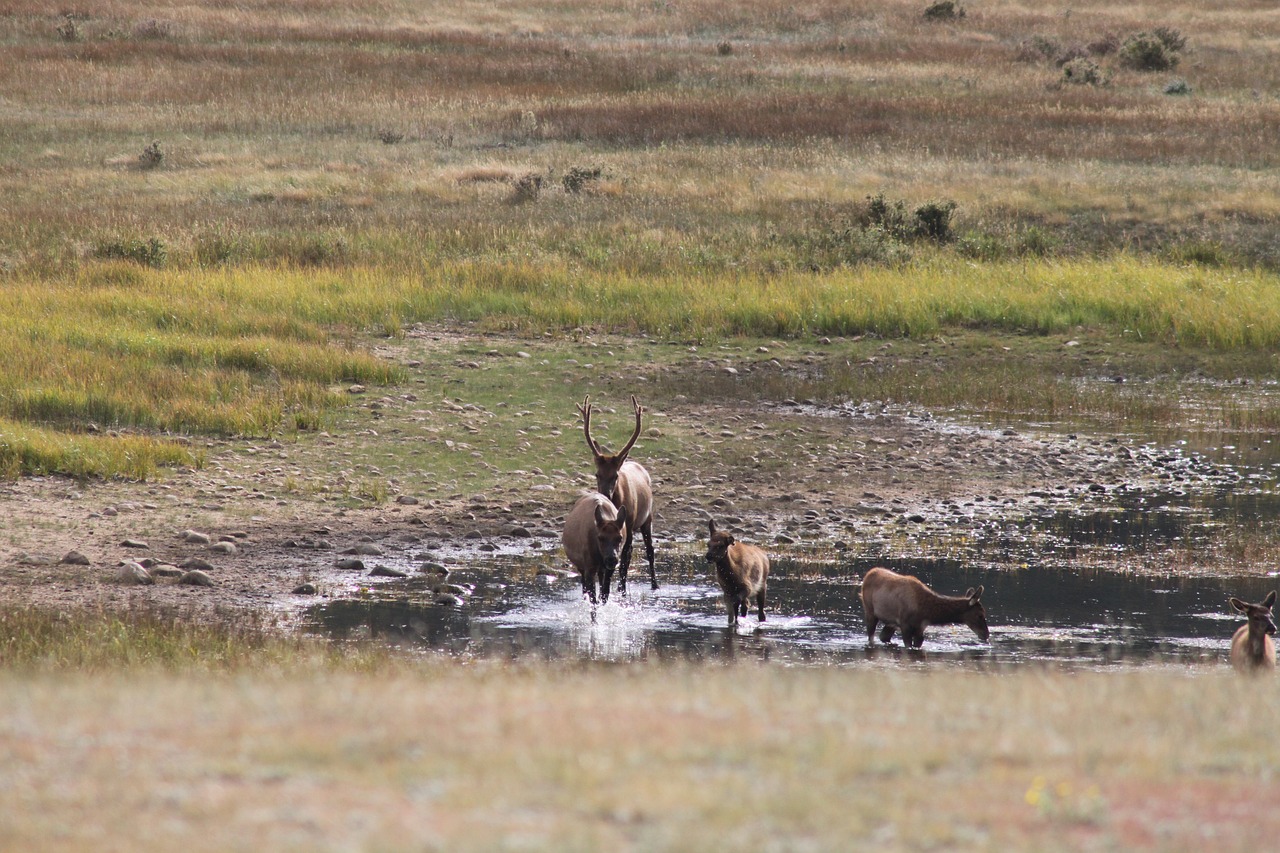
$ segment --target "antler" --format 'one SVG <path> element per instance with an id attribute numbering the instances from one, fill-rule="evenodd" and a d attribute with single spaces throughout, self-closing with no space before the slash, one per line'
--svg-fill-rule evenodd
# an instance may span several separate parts
<path id="1" fill-rule="evenodd" d="M 629 451 L 635 443 L 641 433 L 642 423 L 642 415 L 644 411 L 644 407 L 640 405 L 634 395 L 631 397 L 636 417 L 636 423 L 634 432 L 630 439 L 624 447 L 616 456 L 619 458 L 625 458 Z"/>
<path id="2" fill-rule="evenodd" d="M 592 409 L 589 395 L 587 395 L 582 404 L 578 404 L 577 407 L 583 418 L 585 439 L 588 445 L 594 455 L 598 456 L 602 455 L 600 447 L 593 439 L 590 432 L 590 424 Z"/>

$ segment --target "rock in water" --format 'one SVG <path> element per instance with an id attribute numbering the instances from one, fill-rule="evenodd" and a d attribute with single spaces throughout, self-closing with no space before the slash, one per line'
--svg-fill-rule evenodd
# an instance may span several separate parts
<path id="1" fill-rule="evenodd" d="M 214 585 L 212 577 L 204 571 L 198 570 L 191 570 L 182 575 L 179 579 L 180 584 L 197 586 L 210 587 Z"/>

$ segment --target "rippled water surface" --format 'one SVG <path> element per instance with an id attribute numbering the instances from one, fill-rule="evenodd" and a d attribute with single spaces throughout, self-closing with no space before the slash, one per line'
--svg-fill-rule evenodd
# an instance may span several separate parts
<path id="1" fill-rule="evenodd" d="M 767 620 L 761 625 L 753 613 L 730 633 L 720 595 L 701 561 L 687 555 L 666 561 L 660 590 L 632 582 L 630 593 L 594 608 L 583 599 L 577 578 L 553 579 L 535 573 L 545 558 L 489 558 L 483 571 L 456 573 L 449 581 L 476 585 L 462 606 L 436 604 L 426 577 L 383 585 L 374 595 L 326 603 L 312 612 L 317 628 L 334 637 L 377 637 L 401 646 L 480 656 L 621 660 L 671 658 L 694 660 L 757 659 L 799 665 L 833 664 L 867 666 L 949 660 L 974 665 L 1050 662 L 1073 666 L 1164 665 L 1225 662 L 1230 636 L 1241 620 L 1229 610 L 1228 595 L 1259 601 L 1277 582 L 1269 578 L 1154 578 L 1108 572 L 1081 572 L 1047 569 L 975 570 L 940 562 L 894 565 L 899 570 L 916 574 L 937 590 L 955 594 L 982 583 L 992 637 L 983 644 L 964 626 L 930 627 L 922 654 L 907 653 L 897 639 L 890 647 L 867 643 L 856 580 L 869 565 L 776 560 L 770 582 Z"/>

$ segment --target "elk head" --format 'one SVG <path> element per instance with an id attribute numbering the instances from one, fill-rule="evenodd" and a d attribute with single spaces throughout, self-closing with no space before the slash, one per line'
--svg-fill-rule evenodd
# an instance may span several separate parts
<path id="1" fill-rule="evenodd" d="M 1248 603 L 1234 597 L 1230 598 L 1230 602 L 1235 609 L 1248 617 L 1250 632 L 1260 630 L 1267 635 L 1273 635 L 1277 633 L 1277 627 L 1272 618 L 1272 607 L 1276 600 L 1277 595 L 1275 591 L 1271 591 L 1261 603 L 1257 604 Z"/>
<path id="2" fill-rule="evenodd" d="M 966 593 L 969 606 L 963 616 L 964 624 L 972 630 L 983 643 L 988 640 L 990 631 L 986 621 L 985 608 L 980 601 L 984 588 L 981 584 L 975 589 L 970 587 Z"/>
<path id="3" fill-rule="evenodd" d="M 633 434 L 622 450 L 615 454 L 609 454 L 592 438 L 590 425 L 592 410 L 589 394 L 577 408 L 582 414 L 586 441 L 593 454 L 596 469 L 597 491 L 612 498 L 616 487 L 620 470 L 641 432 L 642 416 L 644 409 L 632 395 L 632 401 L 635 413 L 635 428 Z"/>
<path id="4" fill-rule="evenodd" d="M 605 505 L 597 505 L 595 512 L 595 534 L 599 553 L 605 568 L 611 570 L 617 566 L 619 559 L 619 552 L 626 535 L 626 512 L 624 508 L 618 506 L 615 518 L 609 519 L 604 514 Z"/>
<path id="5" fill-rule="evenodd" d="M 717 529 L 716 523 L 713 519 L 709 521 L 709 537 L 708 550 L 705 556 L 706 561 L 714 564 L 725 557 L 729 548 L 735 541 L 731 534 Z"/>

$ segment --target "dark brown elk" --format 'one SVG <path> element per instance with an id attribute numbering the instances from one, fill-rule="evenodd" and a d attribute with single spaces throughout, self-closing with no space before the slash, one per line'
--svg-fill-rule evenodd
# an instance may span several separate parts
<path id="1" fill-rule="evenodd" d="M 1272 608 L 1278 594 L 1272 590 L 1261 603 L 1251 604 L 1234 597 L 1228 599 L 1234 608 L 1248 617 L 1248 623 L 1236 630 L 1231 644 L 1230 659 L 1233 666 L 1239 671 L 1245 672 L 1274 669 L 1276 665 L 1276 651 L 1272 635 L 1276 634 L 1277 628 L 1272 618 Z"/>
<path id="2" fill-rule="evenodd" d="M 635 416 L 635 430 L 626 445 L 616 454 L 608 454 L 591 436 L 592 405 L 589 394 L 577 408 L 582 416 L 586 441 L 593 454 L 596 471 L 597 490 L 610 498 L 616 507 L 626 506 L 630 514 L 627 520 L 627 532 L 620 560 L 618 591 L 625 592 L 633 545 L 633 533 L 639 530 L 644 540 L 652 589 L 658 589 L 652 533 L 652 512 L 653 502 L 650 475 L 644 467 L 626 457 L 640 435 L 644 410 L 633 395 L 632 400 Z"/>
<path id="3" fill-rule="evenodd" d="M 598 602 L 597 587 L 599 587 L 599 600 L 607 604 L 612 577 L 619 560 L 619 551 L 627 534 L 625 521 L 626 513 L 618 508 L 605 496 L 595 493 L 584 495 L 578 499 L 566 518 L 562 541 L 567 557 L 581 575 L 583 592 L 594 605 Z"/>
<path id="4" fill-rule="evenodd" d="M 728 612 L 728 625 L 730 629 L 736 627 L 739 616 L 746 617 L 750 602 L 754 596 L 760 623 L 765 621 L 766 594 L 769 559 L 763 550 L 755 546 L 737 542 L 731 534 L 718 530 L 714 520 L 709 520 L 709 542 L 706 560 L 714 565 L 716 579 L 723 592 L 725 605 Z"/>
<path id="5" fill-rule="evenodd" d="M 906 648 L 919 648 L 922 644 L 925 630 L 929 625 L 966 624 L 982 642 L 989 638 L 985 609 L 981 602 L 983 587 L 971 588 L 962 596 L 947 596 L 936 593 L 914 576 L 899 574 L 882 567 L 869 569 L 863 580 L 861 592 L 869 643 L 873 641 L 878 624 L 884 623 L 880 636 L 881 642 L 888 643 L 896 630 L 901 630 Z"/>

